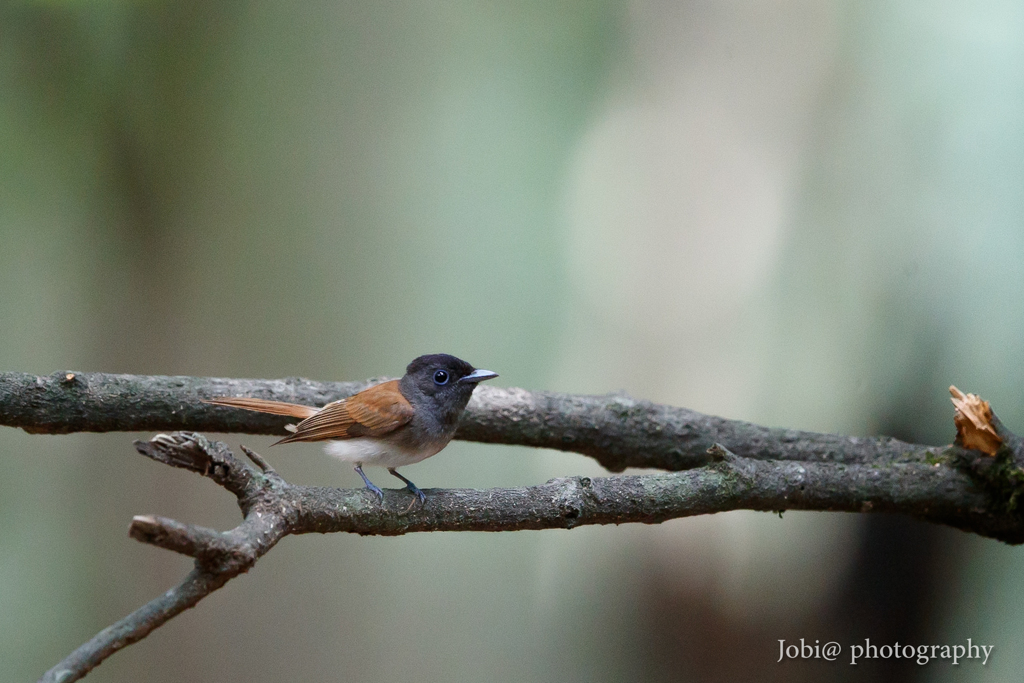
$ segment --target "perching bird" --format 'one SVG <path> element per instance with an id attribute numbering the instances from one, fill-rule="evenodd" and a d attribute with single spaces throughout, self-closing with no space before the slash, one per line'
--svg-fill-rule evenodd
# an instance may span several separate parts
<path id="1" fill-rule="evenodd" d="M 326 452 L 342 460 L 354 463 L 354 469 L 362 478 L 367 488 L 383 500 L 383 492 L 369 480 L 362 470 L 363 465 L 381 466 L 406 483 L 408 490 L 425 502 L 426 495 L 408 479 L 397 472 L 397 468 L 418 462 L 441 451 L 453 438 L 461 415 L 478 383 L 499 376 L 488 370 L 476 369 L 467 362 L 446 353 L 419 356 L 409 364 L 403 377 L 373 386 L 348 398 L 330 403 L 320 408 L 254 398 L 220 397 L 204 401 L 213 404 L 303 419 L 296 425 L 287 427 L 294 432 L 273 445 L 301 441 L 329 441 L 325 447 Z"/>

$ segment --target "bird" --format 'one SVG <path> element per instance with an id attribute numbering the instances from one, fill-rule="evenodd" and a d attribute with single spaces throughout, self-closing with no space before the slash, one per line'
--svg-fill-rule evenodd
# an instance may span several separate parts
<path id="1" fill-rule="evenodd" d="M 478 383 L 498 377 L 497 373 L 477 368 L 454 356 L 442 353 L 419 356 L 408 364 L 403 378 L 377 384 L 347 398 L 329 403 L 320 408 L 284 402 L 244 397 L 217 397 L 203 401 L 215 405 L 299 418 L 301 422 L 285 427 L 293 433 L 277 441 L 274 445 L 306 441 L 327 441 L 325 452 L 341 460 L 352 463 L 368 489 L 383 502 L 383 491 L 372 483 L 362 469 L 364 465 L 386 467 L 391 474 L 404 482 L 408 490 L 424 503 L 427 497 L 413 482 L 398 472 L 396 468 L 419 462 L 440 452 L 453 438 L 461 415 Z"/>

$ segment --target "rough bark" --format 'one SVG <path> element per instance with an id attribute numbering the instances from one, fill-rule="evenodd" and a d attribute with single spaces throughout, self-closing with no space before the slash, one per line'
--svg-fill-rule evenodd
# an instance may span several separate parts
<path id="1" fill-rule="evenodd" d="M 631 398 L 623 394 L 584 396 L 485 386 L 478 387 L 462 419 L 457 438 L 472 441 L 529 446 L 576 452 L 595 458 L 607 469 L 618 473 L 631 466 L 676 471 L 702 466 L 708 462 L 707 449 L 718 442 L 740 456 L 754 459 L 844 463 L 919 462 L 939 456 L 943 449 L 911 444 L 887 437 L 852 437 L 770 428 Z M 121 375 L 98 373 L 60 372 L 41 377 L 22 373 L 0 373 L 0 423 L 37 433 L 182 430 L 287 435 L 283 426 L 294 419 L 208 405 L 200 400 L 217 396 L 247 396 L 318 406 L 353 394 L 385 378 L 356 382 L 317 382 L 300 378 L 271 380 Z"/>

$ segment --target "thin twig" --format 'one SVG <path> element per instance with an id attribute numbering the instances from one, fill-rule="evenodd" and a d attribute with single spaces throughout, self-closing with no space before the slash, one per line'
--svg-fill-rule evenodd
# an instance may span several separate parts
<path id="1" fill-rule="evenodd" d="M 262 456 L 244 445 L 240 445 L 240 448 L 252 462 L 258 466 L 264 473 L 277 473 Z"/>
<path id="2" fill-rule="evenodd" d="M 81 678 L 115 652 L 144 638 L 153 630 L 195 604 L 228 581 L 231 577 L 211 573 L 196 566 L 181 583 L 126 617 L 104 629 L 43 675 L 38 681 L 49 683 L 70 683 Z"/>

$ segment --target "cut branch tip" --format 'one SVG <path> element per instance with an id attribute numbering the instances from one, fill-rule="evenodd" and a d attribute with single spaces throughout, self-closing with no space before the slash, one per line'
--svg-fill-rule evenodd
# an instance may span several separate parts
<path id="1" fill-rule="evenodd" d="M 706 451 L 711 457 L 712 461 L 718 462 L 731 459 L 735 459 L 737 456 L 721 444 L 719 443 L 715 443 Z"/>

